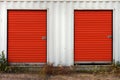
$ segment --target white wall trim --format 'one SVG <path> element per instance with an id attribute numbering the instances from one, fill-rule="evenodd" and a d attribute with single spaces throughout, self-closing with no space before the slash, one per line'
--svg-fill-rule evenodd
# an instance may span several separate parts
<path id="1" fill-rule="evenodd" d="M 120 1 L 120 0 L 0 0 L 1 1 Z"/>

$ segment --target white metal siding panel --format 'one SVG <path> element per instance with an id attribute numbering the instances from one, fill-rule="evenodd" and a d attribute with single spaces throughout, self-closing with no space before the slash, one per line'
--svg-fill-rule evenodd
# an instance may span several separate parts
<path id="1" fill-rule="evenodd" d="M 7 46 L 6 47 L 7 43 L 7 9 L 28 9 L 32 10 L 31 9 L 35 10 L 38 9 L 46 9 L 48 10 L 47 25 L 47 32 L 48 38 L 47 36 L 48 41 L 47 48 L 47 61 L 50 63 L 54 63 L 55 66 L 60 65 L 64 65 L 69 66 L 74 64 L 74 42 L 74 20 L 73 13 L 74 9 L 80 9 L 80 10 L 84 9 L 88 9 L 92 10 L 97 9 L 113 9 L 113 48 L 113 57 L 115 60 L 116 61 L 120 61 L 120 39 L 120 33 L 119 29 L 120 23 L 119 25 L 120 17 L 120 0 L 110 0 L 112 1 L 106 0 L 73 0 L 75 1 L 69 0 L 64 1 L 62 0 L 59 1 L 55 0 L 45 0 L 47 1 L 41 0 L 5 0 L 0 0 L 0 20 L 1 18 L 0 25 L 0 51 L 4 50 L 6 54 Z"/>
<path id="2" fill-rule="evenodd" d="M 3 50 L 5 54 L 6 54 L 7 50 L 6 52 L 7 45 L 6 40 L 7 42 L 7 31 L 6 33 L 7 29 L 7 17 L 6 6 L 6 2 L 0 2 L 0 20 L 1 18 L 0 25 L 0 45 L 1 43 L 0 48 L 0 54 Z M 6 56 L 7 58 L 7 55 L 5 55 Z"/>
<path id="3" fill-rule="evenodd" d="M 115 39 L 118 39 L 118 40 L 116 40 L 118 42 L 118 48 L 117 49 L 118 49 L 118 52 L 115 53 L 119 55 L 114 55 L 116 57 L 116 56 L 118 56 L 118 59 L 117 59 L 115 57 L 116 61 L 120 61 L 120 54 L 119 53 L 120 53 L 120 24 L 119 24 L 119 21 L 120 21 L 120 5 L 116 5 L 119 6 L 119 9 L 117 9 L 117 14 L 116 14 L 116 23 L 117 25 L 113 25 L 119 27 L 116 29 L 118 33 L 118 36 L 117 36 L 118 38 Z M 120 4 L 120 2 L 119 3 Z M 115 21 L 114 22 L 115 22 Z M 115 37 L 114 37 L 115 38 Z M 115 47 L 114 48 L 115 48 Z"/>
<path id="4" fill-rule="evenodd" d="M 82 0 L 11 0 L 14 1 L 84 1 Z M 104 1 L 102 0 L 83 0 L 86 1 Z M 10 0 L 0 0 L 1 1 L 12 1 Z M 113 1 L 120 1 L 120 0 L 110 0 Z M 108 0 L 103 0 L 106 1 L 110 1 Z"/>

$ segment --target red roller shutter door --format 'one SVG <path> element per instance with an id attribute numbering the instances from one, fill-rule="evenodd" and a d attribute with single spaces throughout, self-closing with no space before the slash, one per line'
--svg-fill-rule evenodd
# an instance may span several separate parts
<path id="1" fill-rule="evenodd" d="M 42 40 L 42 37 L 46 36 L 47 17 L 47 11 L 45 10 L 8 10 L 8 62 L 13 63 L 17 63 L 15 62 L 22 63 L 20 62 L 27 63 L 45 63 L 46 61 L 46 40 Z"/>
<path id="2" fill-rule="evenodd" d="M 88 11 L 86 10 L 75 10 L 74 13 L 75 32 L 73 33 L 75 33 L 74 40 L 75 38 L 74 42 L 75 46 L 74 45 L 75 60 L 76 64 L 77 62 L 79 63 L 86 62 L 84 63 L 91 62 L 100 62 L 102 63 L 107 62 L 111 62 L 112 60 L 112 37 L 111 39 L 112 33 L 112 11 L 110 10 L 105 10 L 107 11 L 103 10 L 104 11 L 98 10 L 92 10 L 94 11 L 90 10 Z"/>

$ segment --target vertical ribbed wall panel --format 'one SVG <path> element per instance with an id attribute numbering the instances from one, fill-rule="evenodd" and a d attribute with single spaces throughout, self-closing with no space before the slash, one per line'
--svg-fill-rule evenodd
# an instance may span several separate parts
<path id="1" fill-rule="evenodd" d="M 55 42 L 51 39 L 53 39 L 54 32 L 51 30 L 55 29 L 53 28 L 53 24 L 54 22 L 53 21 L 55 20 L 52 19 L 54 15 L 53 12 L 53 2 L 50 2 L 50 4 L 48 4 L 49 10 L 48 8 L 48 13 L 47 14 L 51 16 L 47 17 L 47 36 L 48 34 L 47 39 L 50 39 L 48 40 L 47 41 L 47 46 L 50 46 L 48 47 L 47 48 L 47 62 L 49 63 L 54 61 L 54 60 L 53 56 L 50 55 L 53 55 L 53 45 L 54 47 L 53 42 Z"/>
<path id="2" fill-rule="evenodd" d="M 7 42 L 6 44 L 7 40 L 7 16 L 6 7 L 6 3 L 7 2 L 4 1 L 0 2 L 0 19 L 1 17 L 0 26 L 0 41 L 1 39 L 0 46 L 0 52 L 1 54 L 1 50 L 2 52 L 3 50 L 6 55 L 4 56 L 8 57 L 7 56 L 6 52 L 7 53 L 6 49 L 7 51 L 6 47 L 7 49 Z"/>
<path id="3" fill-rule="evenodd" d="M 53 10 L 54 18 L 53 16 L 54 22 L 53 21 L 54 25 L 53 23 L 54 28 L 53 26 L 54 31 L 54 35 L 53 42 L 54 40 L 53 44 L 54 42 L 53 46 L 54 45 L 53 49 L 54 51 L 53 50 L 54 56 L 53 54 L 54 59 L 53 63 L 55 64 L 53 65 L 57 65 L 59 61 L 58 54 L 59 56 L 59 51 L 58 53 L 59 49 L 59 20 L 61 19 L 58 19 L 60 14 L 59 14 L 58 10 L 59 12 L 59 6 L 56 5 L 59 5 L 59 2 L 54 2 L 53 5 L 57 7 L 54 7 L 54 12 Z"/>
<path id="4" fill-rule="evenodd" d="M 2 43 L 2 13 L 1 12 L 3 3 L 1 1 L 0 6 L 0 44 L 2 45 L 1 41 Z M 2 50 L 2 46 L 0 46 L 0 53 Z"/>
<path id="5" fill-rule="evenodd" d="M 103 1 L 105 0 L 97 1 L 98 0 L 90 1 L 81 0 L 79 1 L 43 1 L 37 1 L 39 0 L 33 1 L 21 1 L 13 0 L 15 1 L 10 0 L 12 1 L 0 1 L 0 16 L 2 21 L 0 22 L 0 26 L 1 32 L 0 37 L 1 39 L 0 44 L 0 51 L 4 50 L 7 56 L 6 49 L 7 51 L 7 37 L 6 39 L 7 31 L 7 9 L 27 9 L 31 10 L 46 9 L 48 10 L 47 21 L 47 32 L 48 36 L 47 40 L 47 58 L 49 63 L 54 63 L 54 65 L 65 65 L 70 66 L 68 65 L 73 65 L 74 57 L 74 33 L 73 35 L 74 29 L 74 17 L 73 13 L 74 9 L 84 10 L 85 9 L 106 9 L 112 9 L 113 11 L 113 49 L 113 59 L 115 59 L 115 61 L 120 61 L 120 54 L 119 56 L 120 50 L 119 51 L 120 45 L 120 38 L 119 23 L 120 17 L 117 16 L 120 16 L 120 9 L 119 11 L 120 5 L 120 1 Z"/>
<path id="6" fill-rule="evenodd" d="M 74 33 L 73 35 L 74 31 L 73 33 L 74 29 L 74 26 L 73 28 L 74 24 L 73 21 L 74 23 L 74 19 L 73 14 L 74 16 L 73 11 L 73 3 L 72 2 L 68 2 L 67 4 L 66 2 L 66 14 L 67 12 L 65 19 L 66 17 L 66 23 L 65 30 L 66 28 L 65 32 L 66 31 L 65 35 L 66 34 L 65 38 L 66 36 L 65 40 L 65 44 L 66 46 L 65 51 L 66 49 L 65 54 L 65 65 L 69 65 L 67 66 L 74 64 L 74 59 L 73 55 L 74 57 L 73 49 L 74 45 L 73 47 L 74 43 L 73 41 Z"/>
<path id="7" fill-rule="evenodd" d="M 120 24 L 118 24 L 118 30 L 117 29 L 118 33 L 118 60 L 116 61 L 120 61 L 120 53 L 119 55 L 120 51 L 120 30 L 119 32 L 120 28 Z M 118 11 L 118 16 L 119 14 L 118 18 L 117 23 L 119 23 L 120 19 L 120 8 Z M 120 5 L 119 4 L 119 6 L 120 6 Z"/>

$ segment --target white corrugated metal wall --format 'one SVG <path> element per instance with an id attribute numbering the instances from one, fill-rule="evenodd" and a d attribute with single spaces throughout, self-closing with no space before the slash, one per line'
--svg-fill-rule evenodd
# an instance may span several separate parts
<path id="1" fill-rule="evenodd" d="M 48 14 L 47 17 L 48 21 L 47 19 L 47 62 L 52 63 L 54 63 L 55 66 L 60 65 L 69 66 L 74 64 L 74 13 L 74 9 L 84 10 L 82 9 L 96 10 L 94 9 L 101 10 L 112 9 L 113 11 L 113 59 L 116 61 L 120 61 L 120 39 L 120 23 L 119 25 L 120 17 L 120 1 L 116 0 L 110 0 L 112 1 L 106 0 L 75 0 L 65 0 L 67 1 L 61 0 L 59 1 L 55 0 L 34 0 L 0 0 L 0 51 L 4 51 L 6 54 L 7 57 L 7 9 L 18 9 L 23 10 L 21 9 L 32 10 L 47 9 Z"/>

